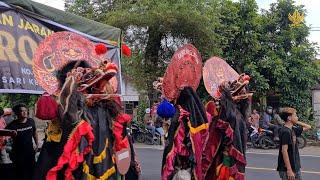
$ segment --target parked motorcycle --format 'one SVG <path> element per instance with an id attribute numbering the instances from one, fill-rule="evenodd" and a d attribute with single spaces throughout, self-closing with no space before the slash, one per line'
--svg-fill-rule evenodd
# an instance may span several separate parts
<path id="1" fill-rule="evenodd" d="M 265 129 L 261 128 L 257 129 L 251 126 L 251 127 L 248 128 L 249 133 L 248 136 L 248 142 L 250 142 L 254 148 L 271 149 L 275 149 L 279 147 L 279 141 L 275 141 L 273 132 L 270 130 Z M 301 149 L 305 147 L 307 143 L 306 138 L 303 136 L 298 136 L 297 139 L 298 148 Z"/>
<path id="2" fill-rule="evenodd" d="M 161 145 L 161 137 L 160 133 L 156 131 L 154 137 L 152 134 L 151 130 L 149 130 L 145 128 L 140 127 L 138 124 L 134 123 L 132 123 L 131 126 L 131 130 L 132 134 L 133 142 L 144 143 L 150 145 Z"/>
<path id="3" fill-rule="evenodd" d="M 258 148 L 259 146 L 259 134 L 258 129 L 253 126 L 249 126 L 248 129 L 247 144 L 248 148 L 251 147 Z"/>
<path id="4" fill-rule="evenodd" d="M 274 135 L 272 131 L 270 130 L 265 129 L 261 128 L 259 128 L 259 147 L 263 149 L 274 149 L 279 147 L 279 141 L 275 141 L 274 139 Z"/>
<path id="5" fill-rule="evenodd" d="M 142 128 L 137 124 L 136 123 L 132 123 L 131 126 L 131 135 L 133 139 L 133 142 L 144 143 L 145 139 L 144 132 Z"/>
<path id="6" fill-rule="evenodd" d="M 143 143 L 150 145 L 161 145 L 161 136 L 159 132 L 155 131 L 155 135 L 153 136 L 151 131 L 146 129 L 145 138 L 145 142 Z"/>

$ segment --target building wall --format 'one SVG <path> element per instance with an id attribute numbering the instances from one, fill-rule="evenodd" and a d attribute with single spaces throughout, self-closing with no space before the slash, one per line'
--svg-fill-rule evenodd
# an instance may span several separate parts
<path id="1" fill-rule="evenodd" d="M 138 105 L 139 99 L 139 93 L 133 86 L 129 81 L 124 78 L 123 77 L 122 84 L 123 91 L 122 95 L 122 99 L 124 107 L 125 112 L 129 114 L 133 114 L 134 110 L 134 108 Z"/>
<path id="2" fill-rule="evenodd" d="M 123 91 L 122 95 L 123 101 L 139 101 L 139 93 L 133 86 L 129 81 L 124 78 L 122 80 L 122 85 L 124 93 Z"/>
<path id="3" fill-rule="evenodd" d="M 316 89 L 312 91 L 312 102 L 314 114 L 313 114 L 315 121 L 316 119 L 317 125 L 316 123 L 317 128 L 320 128 L 320 90 Z"/>

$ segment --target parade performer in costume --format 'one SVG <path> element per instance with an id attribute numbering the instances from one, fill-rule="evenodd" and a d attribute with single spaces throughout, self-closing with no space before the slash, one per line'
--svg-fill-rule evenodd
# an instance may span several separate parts
<path id="1" fill-rule="evenodd" d="M 44 40 L 39 46 L 34 58 L 34 65 L 33 69 L 36 77 L 40 84 L 48 93 L 58 95 L 57 116 L 49 126 L 45 141 L 40 154 L 34 179 L 94 179 L 117 179 L 120 174 L 125 175 L 131 165 L 135 165 L 135 155 L 133 149 L 130 150 L 130 143 L 126 133 L 126 126 L 131 120 L 130 116 L 121 112 L 121 101 L 119 96 L 115 94 L 117 90 L 117 82 L 115 76 L 118 70 L 116 65 L 105 59 L 103 55 L 107 50 L 104 44 L 99 44 L 95 46 L 91 42 L 76 34 L 68 32 L 55 33 Z M 140 173 L 134 168 L 130 168 L 131 174 L 135 174 L 137 179 Z M 123 159 L 118 158 L 120 152 L 126 155 Z"/>
<path id="2" fill-rule="evenodd" d="M 167 143 L 164 151 L 162 165 L 162 171 L 161 175 L 163 180 L 184 178 L 202 180 L 202 165 L 201 163 L 203 146 L 208 126 L 208 122 L 204 108 L 198 96 L 195 92 L 199 84 L 201 77 L 201 73 L 202 63 L 200 55 L 196 48 L 189 44 L 188 44 L 178 49 L 175 53 L 167 69 L 163 79 L 158 79 L 162 82 L 154 83 L 155 87 L 161 89 L 164 97 L 169 101 L 173 103 L 176 110 L 168 110 L 169 114 L 175 112 L 174 116 L 171 120 L 171 124 L 169 128 Z M 163 105 L 160 103 L 158 113 L 163 112 L 161 109 Z M 171 106 L 163 106 L 169 108 Z"/>
<path id="3" fill-rule="evenodd" d="M 246 149 L 246 120 L 248 116 L 248 111 L 252 94 L 247 92 L 246 85 L 249 83 L 250 77 L 244 74 L 239 75 L 223 60 L 217 57 L 213 57 L 206 62 L 203 71 L 203 77 L 206 89 L 214 99 L 206 105 L 207 112 L 212 116 L 209 131 L 208 140 L 204 148 L 202 160 L 202 172 L 206 179 L 229 180 L 244 180 L 245 167 L 246 163 L 245 153 Z M 216 106 L 218 103 L 219 107 Z"/>

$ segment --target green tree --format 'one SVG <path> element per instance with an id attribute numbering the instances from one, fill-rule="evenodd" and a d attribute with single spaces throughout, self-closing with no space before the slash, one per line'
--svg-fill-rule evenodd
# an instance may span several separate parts
<path id="1" fill-rule="evenodd" d="M 309 34 L 309 29 L 303 21 L 298 27 L 291 26 L 291 23 L 288 18 L 289 13 L 291 14 L 296 10 L 305 15 L 306 13 L 302 6 L 298 6 L 294 5 L 294 1 L 289 0 L 285 1 L 279 0 L 277 3 L 271 4 L 271 7 L 268 11 L 264 11 L 261 17 L 261 36 L 260 40 L 261 48 L 259 57 L 257 64 L 259 71 L 264 77 L 268 78 L 269 91 L 280 94 L 280 102 L 282 106 L 290 106 L 295 107 L 303 118 L 306 118 L 306 113 L 311 106 L 311 93 L 310 89 L 315 85 L 320 74 L 319 69 L 313 62 L 316 53 L 313 44 L 309 43 L 307 37 Z"/>
<path id="2" fill-rule="evenodd" d="M 260 38 L 262 36 L 260 31 L 261 25 L 261 18 L 258 12 L 258 6 L 254 0 L 242 0 L 238 2 L 226 1 L 222 1 L 220 11 L 220 20 L 221 24 L 219 29 L 217 30 L 219 35 L 222 36 L 222 41 L 221 46 L 223 50 L 223 56 L 226 60 L 239 74 L 244 72 L 250 74 L 252 78 L 250 85 L 250 89 L 254 90 L 257 97 L 259 97 L 266 94 L 266 93 L 269 88 L 268 79 L 260 73 L 259 68 L 260 68 L 257 63 L 261 57 L 260 53 L 261 49 Z"/>
<path id="3" fill-rule="evenodd" d="M 320 74 L 319 67 L 312 62 L 315 56 L 314 46 L 308 42 L 307 37 L 310 29 L 303 23 L 298 27 L 292 27 L 287 15 L 297 10 L 301 13 L 306 13 L 302 6 L 296 6 L 292 0 L 281 0 L 271 5 L 270 9 L 258 13 L 258 6 L 254 0 L 241 0 L 237 2 L 229 0 L 157 0 L 131 0 L 127 1 L 121 0 L 117 1 L 103 0 L 96 1 L 90 0 L 75 0 L 66 4 L 69 11 L 100 22 L 122 28 L 126 35 L 124 39 L 133 49 L 133 56 L 122 60 L 124 73 L 131 79 L 139 90 L 149 95 L 153 94 L 152 83 L 157 77 L 162 75 L 174 52 L 178 47 L 187 42 L 193 43 L 199 50 L 204 61 L 213 55 L 222 56 L 235 69 L 240 73 L 244 72 L 250 74 L 252 78 L 250 89 L 255 91 L 257 97 L 266 96 L 271 93 L 280 95 L 280 102 L 282 106 L 290 106 L 297 107 L 301 116 L 311 105 L 310 89 L 315 83 Z M 202 84 L 198 90 L 202 98 L 209 99 Z"/>
<path id="4" fill-rule="evenodd" d="M 99 17 L 98 21 L 121 28 L 126 32 L 125 41 L 129 43 L 133 50 L 133 56 L 129 59 L 123 59 L 124 71 L 128 76 L 133 77 L 136 87 L 141 90 L 145 90 L 149 94 L 154 92 L 152 88 L 152 83 L 157 77 L 162 76 L 167 65 L 175 50 L 183 44 L 189 42 L 193 44 L 198 48 L 202 55 L 204 60 L 213 54 L 219 54 L 223 51 L 219 48 L 220 40 L 219 36 L 214 30 L 219 23 L 217 7 L 219 1 L 211 0 L 186 0 L 160 0 L 154 1 L 142 0 L 140 1 L 105 1 L 105 4 L 109 4 L 109 9 L 101 14 L 93 12 L 87 9 L 86 17 Z M 82 15 L 85 7 L 93 6 L 94 2 L 90 1 L 77 0 L 68 6 L 68 10 L 75 13 Z M 80 8 L 81 13 L 77 13 Z M 98 7 L 97 3 L 94 7 Z"/>
<path id="5" fill-rule="evenodd" d="M 15 105 L 21 103 L 26 104 L 28 108 L 29 106 L 30 108 L 34 107 L 37 100 L 39 96 L 38 95 L 24 94 L 0 94 L 0 107 L 3 108 L 11 108 Z"/>
<path id="6" fill-rule="evenodd" d="M 294 27 L 290 26 L 291 23 L 288 18 L 289 13 L 293 13 L 296 10 L 302 13 L 306 13 L 302 6 L 295 6 L 293 1 L 279 1 L 271 5 L 270 11 L 265 10 L 259 15 L 257 5 L 254 0 L 241 0 L 238 2 L 222 1 L 219 6 L 220 18 L 220 26 L 216 30 L 217 34 L 222 37 L 220 46 L 223 51 L 223 57 L 227 60 L 230 65 L 240 73 L 244 72 L 250 74 L 252 78 L 250 85 L 250 89 L 255 91 L 255 97 L 262 97 L 271 94 L 280 94 L 280 104 L 283 106 L 291 106 L 296 107 L 299 111 L 299 113 L 304 119 L 311 106 L 311 94 L 310 89 L 316 82 L 319 75 L 319 67 L 314 65 L 315 52 L 313 44 L 309 43 L 307 39 L 309 32 L 309 28 L 303 23 L 298 27 Z"/>

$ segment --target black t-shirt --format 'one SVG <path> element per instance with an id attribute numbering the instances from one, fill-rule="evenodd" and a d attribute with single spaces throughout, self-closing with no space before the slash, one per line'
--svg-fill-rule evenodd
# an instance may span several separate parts
<path id="1" fill-rule="evenodd" d="M 11 152 L 10 156 L 13 161 L 22 161 L 26 160 L 26 161 L 34 159 L 34 154 L 35 154 L 33 146 L 33 140 L 32 142 L 34 132 L 36 131 L 35 123 L 33 119 L 30 118 L 29 117 L 25 123 L 20 122 L 16 120 L 12 121 L 6 128 L 6 129 L 15 130 L 17 131 L 17 136 L 13 138 L 12 152 Z"/>
<path id="2" fill-rule="evenodd" d="M 282 145 L 288 145 L 288 153 L 291 166 L 293 172 L 295 172 L 299 171 L 301 167 L 300 160 L 299 152 L 298 148 L 297 141 L 296 137 L 301 135 L 303 128 L 299 126 L 294 126 L 292 129 L 292 130 L 285 126 L 283 126 L 280 131 L 279 138 L 280 136 L 280 143 L 278 160 L 278 164 L 277 171 L 287 171 L 287 169 L 285 166 L 285 165 L 282 153 Z"/>

